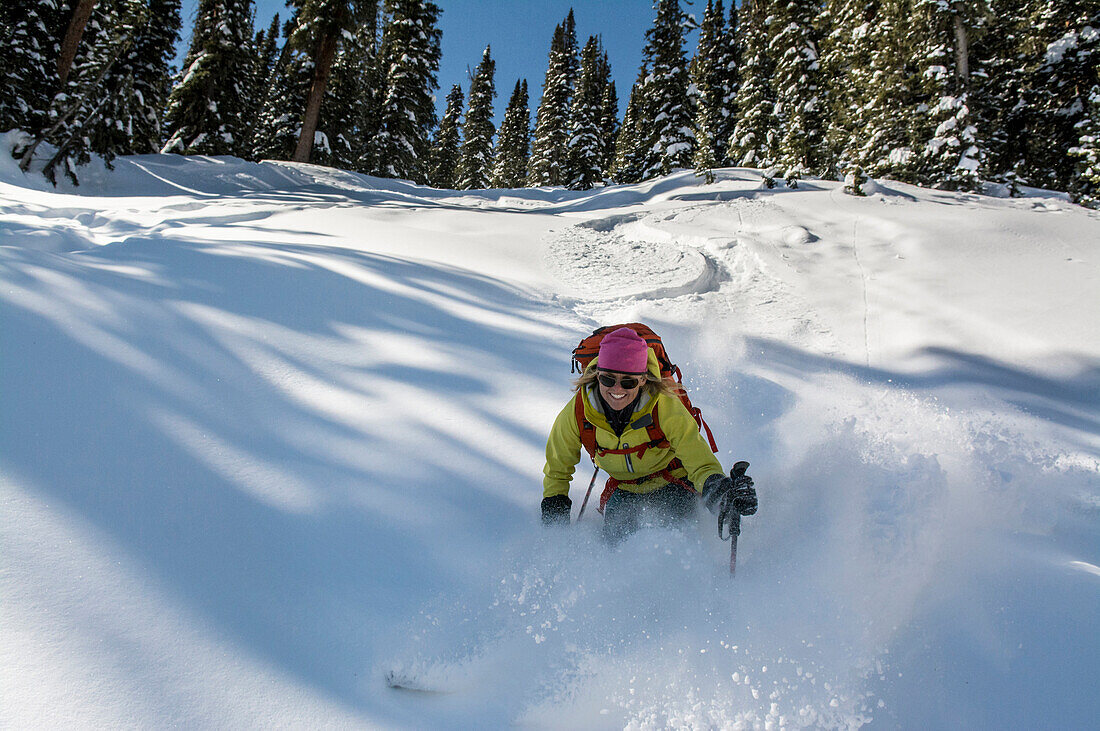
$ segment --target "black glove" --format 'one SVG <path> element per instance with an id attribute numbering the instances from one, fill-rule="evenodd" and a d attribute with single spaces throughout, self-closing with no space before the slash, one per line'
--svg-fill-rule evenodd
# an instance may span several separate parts
<path id="1" fill-rule="evenodd" d="M 564 495 L 556 495 L 543 498 L 541 504 L 542 522 L 544 526 L 565 525 L 570 525 L 570 514 L 572 502 L 568 496 Z"/>
<path id="2" fill-rule="evenodd" d="M 723 509 L 732 506 L 740 515 L 751 515 L 756 512 L 758 502 L 752 478 L 745 474 L 749 464 L 743 461 L 735 464 L 729 477 L 719 474 L 711 475 L 704 483 L 702 494 L 703 503 L 715 516 L 728 511 Z"/>
<path id="3" fill-rule="evenodd" d="M 753 479 L 745 473 L 749 465 L 743 461 L 735 464 L 731 472 L 733 488 L 729 495 L 734 509 L 742 515 L 753 515 L 757 510 L 758 502 Z"/>
<path id="4" fill-rule="evenodd" d="M 706 479 L 704 483 L 701 498 L 704 505 L 711 513 L 717 515 L 725 501 L 724 498 L 732 492 L 734 486 L 732 479 L 722 474 L 713 474 Z"/>

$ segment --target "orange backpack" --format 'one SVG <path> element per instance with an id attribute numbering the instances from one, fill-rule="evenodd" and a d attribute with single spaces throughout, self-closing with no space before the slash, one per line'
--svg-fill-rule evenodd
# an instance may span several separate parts
<path id="1" fill-rule="evenodd" d="M 670 360 L 659 336 L 641 322 L 600 327 L 573 349 L 572 372 L 582 372 L 598 354 L 600 343 L 605 335 L 623 327 L 629 327 L 645 340 L 657 359 L 662 377 L 675 380 L 678 385 L 677 392 L 680 399 L 706 435 L 713 453 L 718 451 L 711 430 L 702 417 L 699 409 L 693 406 L 682 384 L 681 370 Z M 575 410 L 582 443 L 593 462 L 597 454 L 641 451 L 656 446 L 667 446 L 668 442 L 658 422 L 656 409 L 653 412 L 653 419 L 646 427 L 650 440 L 648 444 L 626 450 L 605 450 L 597 447 L 595 435 L 595 427 L 584 418 L 583 394 L 577 394 Z"/>

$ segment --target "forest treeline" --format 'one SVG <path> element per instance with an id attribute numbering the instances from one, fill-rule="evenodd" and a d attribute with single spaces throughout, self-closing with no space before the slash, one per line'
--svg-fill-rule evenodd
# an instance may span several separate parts
<path id="1" fill-rule="evenodd" d="M 428 0 L 291 0 L 286 18 L 256 29 L 253 0 L 200 0 L 182 69 L 172 68 L 181 27 L 180 0 L 5 0 L 0 13 L 0 130 L 15 129 L 10 152 L 26 170 L 36 158 L 52 181 L 60 171 L 76 181 L 79 166 L 92 158 L 158 152 L 309 162 L 445 188 L 556 186 L 584 189 L 607 183 L 634 183 L 687 167 L 708 180 L 719 166 L 760 168 L 765 184 L 796 186 L 803 177 L 841 178 L 856 195 L 869 176 L 952 190 L 977 190 L 985 182 L 1002 183 L 1014 194 L 1023 185 L 1066 191 L 1085 206 L 1100 207 L 1100 0 L 746 0 L 739 6 L 708 0 L 704 8 L 676 0 L 654 0 L 640 68 L 622 106 L 599 35 L 579 44 L 572 10 L 552 32 L 542 94 L 533 112 L 526 79 L 509 80 L 506 106 L 497 129 L 495 62 L 488 46 L 465 87 L 451 87 L 441 119 L 435 105 L 441 54 L 440 6 Z M 689 50 L 685 38 L 697 29 L 697 44 Z"/>

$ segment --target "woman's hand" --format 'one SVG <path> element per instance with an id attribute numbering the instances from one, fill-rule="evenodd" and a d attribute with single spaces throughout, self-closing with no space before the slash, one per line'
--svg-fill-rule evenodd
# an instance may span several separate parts
<path id="1" fill-rule="evenodd" d="M 572 502 L 568 496 L 564 495 L 555 495 L 543 498 L 541 503 L 542 521 L 543 525 L 547 526 L 560 525 L 570 525 L 570 514 Z"/>

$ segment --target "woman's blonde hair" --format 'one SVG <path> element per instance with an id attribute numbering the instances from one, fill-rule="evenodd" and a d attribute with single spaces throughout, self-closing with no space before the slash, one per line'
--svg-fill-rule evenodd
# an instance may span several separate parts
<path id="1" fill-rule="evenodd" d="M 663 377 L 647 371 L 644 375 L 645 382 L 642 388 L 650 395 L 663 394 L 678 397 L 682 390 L 682 386 L 672 379 Z M 581 391 L 597 381 L 599 369 L 592 363 L 574 382 L 575 391 Z"/>

